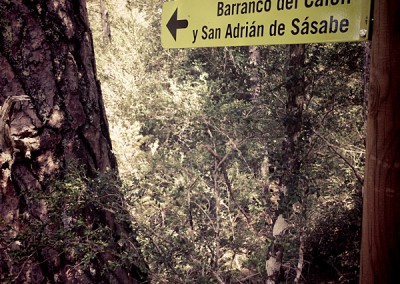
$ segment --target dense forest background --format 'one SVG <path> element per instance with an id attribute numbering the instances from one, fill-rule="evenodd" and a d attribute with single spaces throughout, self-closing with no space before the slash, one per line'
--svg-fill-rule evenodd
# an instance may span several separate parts
<path id="1" fill-rule="evenodd" d="M 361 205 L 365 148 L 366 86 L 367 47 L 357 43 L 314 44 L 303 46 L 277 46 L 164 50 L 161 46 L 160 33 L 161 0 L 141 1 L 87 1 L 94 40 L 98 75 L 101 82 L 114 149 L 118 162 L 125 202 L 132 214 L 142 252 L 147 262 L 152 283 L 261 283 L 267 281 L 294 283 L 358 283 L 361 224 Z"/>

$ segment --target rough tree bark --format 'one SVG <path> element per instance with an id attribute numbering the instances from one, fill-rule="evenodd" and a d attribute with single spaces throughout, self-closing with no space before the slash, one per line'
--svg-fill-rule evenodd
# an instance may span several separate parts
<path id="1" fill-rule="evenodd" d="M 91 34 L 88 21 L 85 0 L 64 1 L 0 0 L 0 102 L 1 108 L 0 138 L 0 183 L 0 282 L 33 283 L 106 283 L 110 282 L 129 283 L 138 283 L 145 280 L 146 276 L 138 267 L 145 266 L 138 252 L 136 264 L 116 265 L 105 268 L 106 263 L 117 263 L 122 250 L 131 251 L 137 248 L 135 240 L 129 237 L 131 230 L 127 222 L 117 223 L 112 209 L 106 212 L 101 208 L 87 208 L 78 214 L 94 228 L 107 227 L 111 236 L 106 250 L 97 253 L 83 266 L 83 260 L 67 251 L 74 249 L 68 247 L 59 252 L 50 245 L 36 248 L 26 257 L 21 257 L 22 252 L 30 243 L 22 243 L 29 235 L 35 241 L 40 232 L 32 232 L 32 224 L 36 224 L 35 228 L 52 235 L 54 231 L 63 229 L 50 222 L 48 203 L 35 197 L 39 193 L 46 194 L 50 186 L 48 181 L 63 174 L 63 170 L 70 161 L 83 166 L 89 176 L 95 176 L 97 171 L 104 172 L 107 168 L 116 170 L 116 162 L 111 150 L 111 144 L 99 84 L 97 80 Z"/>
<path id="2" fill-rule="evenodd" d="M 399 204 L 400 194 L 400 76 L 400 2 L 396 0 L 380 0 L 375 1 L 373 33 L 372 37 L 371 68 L 369 103 L 367 123 L 367 138 L 366 165 L 364 187 L 362 243 L 361 252 L 361 266 L 360 283 L 400 283 L 399 265 L 400 261 L 400 208 Z"/>

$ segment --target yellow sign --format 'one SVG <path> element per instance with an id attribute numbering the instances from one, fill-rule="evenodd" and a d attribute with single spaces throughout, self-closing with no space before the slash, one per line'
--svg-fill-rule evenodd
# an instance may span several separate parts
<path id="1" fill-rule="evenodd" d="M 258 0 L 253 1 L 239 0 L 178 0 L 178 1 L 163 3 L 161 40 L 164 48 L 181 48 L 204 47 L 265 45 L 272 44 L 287 44 L 356 41 L 367 40 L 369 29 L 371 0 Z"/>

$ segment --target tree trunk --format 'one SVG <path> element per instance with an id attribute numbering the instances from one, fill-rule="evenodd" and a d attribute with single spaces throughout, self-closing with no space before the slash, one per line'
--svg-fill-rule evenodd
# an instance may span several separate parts
<path id="1" fill-rule="evenodd" d="M 267 275 L 266 280 L 266 284 L 276 284 L 280 282 L 279 280 L 281 276 L 281 269 L 284 249 L 282 245 L 278 244 L 271 246 L 269 253 L 269 257 L 267 261 L 266 262 L 266 269 Z"/>
<path id="2" fill-rule="evenodd" d="M 305 80 L 304 75 L 305 45 L 289 45 L 289 57 L 286 75 L 288 79 L 285 85 L 287 91 L 286 112 L 283 123 L 285 128 L 285 139 L 282 145 L 282 150 L 283 154 L 281 163 L 283 170 L 280 182 L 282 186 L 278 187 L 269 185 L 269 193 L 273 196 L 277 196 L 277 205 L 275 209 L 269 208 L 267 215 L 271 216 L 274 225 L 275 224 L 281 211 L 279 207 L 283 205 L 288 206 L 289 200 L 291 200 L 294 194 L 298 193 L 298 184 L 301 165 L 300 150 L 302 146 L 299 141 L 303 124 L 303 107 L 305 95 Z M 279 283 L 280 272 L 282 263 L 283 247 L 279 242 L 278 245 L 273 245 L 269 248 L 269 258 L 266 263 L 267 279 L 267 284 Z M 276 250 L 275 246 L 279 246 L 279 250 Z M 288 188 L 285 191 L 284 187 Z"/>
<path id="3" fill-rule="evenodd" d="M 285 86 L 287 90 L 286 113 L 284 124 L 286 131 L 286 138 L 283 146 L 284 156 L 284 170 L 282 182 L 287 188 L 289 195 L 293 194 L 297 189 L 300 169 L 301 165 L 300 156 L 300 149 L 299 140 L 303 124 L 303 108 L 305 97 L 305 79 L 304 75 L 305 53 L 305 45 L 289 45 L 289 59 L 287 73 L 288 80 Z"/>
<path id="4" fill-rule="evenodd" d="M 371 81 L 367 127 L 367 137 L 366 166 L 364 188 L 364 196 L 360 283 L 400 283 L 399 265 L 400 261 L 400 208 L 399 204 L 400 192 L 400 114 L 399 110 L 400 102 L 400 33 L 399 28 L 400 2 L 396 0 L 379 0 L 375 2 L 372 48 Z"/>
<path id="5" fill-rule="evenodd" d="M 250 89 L 252 100 L 254 104 L 259 104 L 260 97 L 261 91 L 261 86 L 260 82 L 261 80 L 259 71 L 260 55 L 260 48 L 257 46 L 250 46 L 249 49 L 249 60 L 250 66 L 249 71 Z"/>
<path id="6" fill-rule="evenodd" d="M 100 7 L 101 21 L 103 40 L 103 44 L 106 45 L 110 43 L 111 41 L 111 29 L 110 25 L 109 16 L 108 10 L 107 10 L 103 1 L 104 0 L 100 0 Z"/>
<path id="7" fill-rule="evenodd" d="M 0 5 L 0 100 L 1 109 L 0 136 L 0 183 L 0 282 L 37 283 L 106 283 L 110 282 L 137 283 L 145 278 L 138 267 L 145 266 L 136 249 L 137 245 L 134 239 L 129 239 L 130 245 L 122 245 L 121 241 L 127 239 L 131 230 L 128 222 L 115 223 L 113 210 L 88 206 L 70 216 L 63 216 L 64 227 L 53 222 L 61 216 L 50 215 L 51 205 L 50 192 L 56 188 L 50 181 L 63 175 L 68 164 L 82 165 L 88 175 L 94 177 L 97 172 L 103 172 L 108 168 L 116 171 L 116 162 L 111 150 L 111 143 L 99 84 L 97 80 L 91 34 L 88 21 L 85 1 L 57 1 L 1 0 Z M 71 231 L 90 240 L 88 231 L 70 230 L 65 221 L 80 217 L 86 228 L 109 230 L 111 236 L 101 252 L 94 253 L 89 259 L 81 259 L 81 255 L 72 253 L 75 247 L 66 247 L 56 250 L 57 245 L 49 241 L 50 237 L 61 232 L 67 234 Z M 130 263 L 123 265 L 118 262 L 125 249 L 135 250 L 137 261 L 135 265 Z M 33 244 L 39 239 L 41 244 L 32 249 Z M 114 267 L 105 265 L 114 262 Z M 91 247 L 99 247 L 94 242 Z M 76 243 L 76 248 L 83 244 Z"/>

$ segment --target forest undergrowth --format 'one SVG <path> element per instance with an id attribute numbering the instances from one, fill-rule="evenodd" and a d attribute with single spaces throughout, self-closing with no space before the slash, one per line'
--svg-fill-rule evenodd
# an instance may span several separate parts
<path id="1" fill-rule="evenodd" d="M 114 151 L 117 157 L 124 196 L 135 224 L 142 252 L 150 269 L 151 283 L 264 283 L 268 280 L 278 283 L 358 283 L 361 218 L 361 190 L 363 181 L 365 120 L 365 47 L 357 43 L 306 44 L 299 66 L 292 67 L 290 46 L 233 47 L 193 49 L 162 49 L 160 42 L 160 21 L 162 1 L 90 1 L 88 6 L 95 45 L 97 69 L 105 102 Z M 293 75 L 303 88 L 293 95 Z M 271 260 L 278 264 L 278 275 L 270 274 Z"/>

